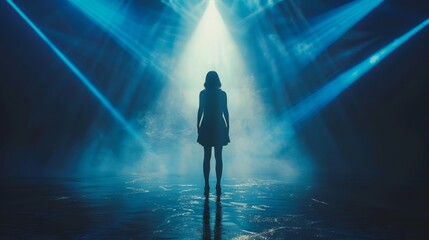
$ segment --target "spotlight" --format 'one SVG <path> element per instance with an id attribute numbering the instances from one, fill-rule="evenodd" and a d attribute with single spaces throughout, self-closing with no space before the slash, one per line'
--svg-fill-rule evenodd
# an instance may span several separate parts
<path id="1" fill-rule="evenodd" d="M 358 1 L 354 1 L 331 11 L 317 18 L 313 21 L 318 23 L 314 25 L 303 34 L 287 44 L 290 45 L 295 58 L 300 61 L 303 66 L 315 58 L 324 50 L 343 35 L 357 23 L 384 1 L 382 0 L 360 0 Z"/>
<path id="2" fill-rule="evenodd" d="M 68 0 L 71 4 L 84 14 L 102 29 L 110 34 L 117 43 L 124 49 L 141 62 L 143 66 L 149 65 L 154 68 L 160 73 L 166 76 L 168 76 L 166 69 L 168 69 L 168 64 L 163 64 L 156 52 L 144 46 L 141 41 L 142 39 L 141 33 L 145 31 L 145 39 L 151 39 L 157 32 L 157 28 L 161 25 L 149 26 L 132 20 L 128 15 L 126 7 L 113 1 L 93 0 L 89 1 L 83 0 Z"/>
<path id="3" fill-rule="evenodd" d="M 287 112 L 295 124 L 302 122 L 315 114 L 332 101 L 362 76 L 372 69 L 374 67 L 382 60 L 429 24 L 429 18 L 406 33 L 378 51 L 362 62 L 351 69 L 345 72 L 330 82 L 319 90 L 315 92 Z"/>
<path id="4" fill-rule="evenodd" d="M 298 172 L 290 163 L 276 157 L 285 139 L 286 131 L 278 131 L 273 134 L 272 125 L 267 124 L 267 110 L 263 105 L 258 92 L 255 88 L 254 79 L 248 69 L 236 43 L 232 37 L 218 9 L 223 9 L 222 1 L 205 1 L 206 8 L 183 50 L 178 56 L 177 64 L 171 75 L 171 81 L 167 82 L 160 97 L 155 110 L 146 115 L 151 119 L 156 119 L 150 127 L 157 133 L 156 138 L 162 139 L 162 144 L 158 144 L 154 150 L 165 153 L 167 159 L 172 159 L 167 168 L 185 172 L 200 172 L 200 167 L 196 164 L 201 156 L 195 154 L 195 142 L 191 142 L 190 139 L 195 139 L 196 131 L 189 130 L 194 128 L 196 112 L 198 108 L 198 93 L 203 89 L 204 79 L 208 71 L 213 70 L 217 71 L 222 82 L 222 89 L 227 93 L 229 111 L 237 114 L 231 115 L 231 131 L 230 135 L 233 142 L 225 148 L 225 156 L 228 160 L 229 167 L 225 169 L 225 175 L 244 176 L 250 175 L 257 169 L 258 173 L 267 172 L 284 176 L 298 176 Z M 259 144 L 253 142 L 258 138 Z M 261 162 L 262 157 L 265 161 Z"/>
<path id="5" fill-rule="evenodd" d="M 78 78 L 109 112 L 129 133 L 141 141 L 140 137 L 135 130 L 111 104 L 102 94 L 82 73 L 61 51 L 28 17 L 12 0 L 7 0 L 7 2 L 37 34 L 52 50 L 66 65 Z"/>

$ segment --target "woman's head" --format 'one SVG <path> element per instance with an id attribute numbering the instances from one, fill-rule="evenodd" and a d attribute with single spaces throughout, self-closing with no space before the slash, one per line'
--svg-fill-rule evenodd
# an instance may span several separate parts
<path id="1" fill-rule="evenodd" d="M 213 71 L 209 71 L 206 76 L 204 86 L 207 89 L 216 89 L 221 87 L 221 83 L 218 75 L 217 72 Z"/>

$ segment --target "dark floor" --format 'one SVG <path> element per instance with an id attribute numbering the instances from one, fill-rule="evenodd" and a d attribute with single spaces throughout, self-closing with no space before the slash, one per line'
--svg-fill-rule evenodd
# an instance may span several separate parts
<path id="1" fill-rule="evenodd" d="M 201 179 L 196 179 L 181 177 L 158 178 L 154 176 L 131 176 L 125 177 L 71 178 L 20 179 L 1 181 L 1 239 L 14 239 L 18 238 L 33 239 L 145 239 L 280 239 L 428 239 L 421 218 L 409 216 L 403 211 L 386 206 L 380 206 L 380 202 L 364 200 L 350 191 L 308 184 L 288 183 L 265 179 L 225 179 L 223 186 L 223 193 L 219 199 L 214 194 L 214 187 L 208 199 L 204 199 Z"/>

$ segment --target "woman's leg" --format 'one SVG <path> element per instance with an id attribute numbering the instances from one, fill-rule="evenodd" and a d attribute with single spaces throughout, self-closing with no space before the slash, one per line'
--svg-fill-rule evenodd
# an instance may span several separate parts
<path id="1" fill-rule="evenodd" d="M 222 174 L 223 163 L 222 160 L 222 150 L 223 146 L 217 146 L 215 147 L 215 151 L 216 169 L 216 174 L 217 180 L 216 189 L 220 191 L 220 186 Z"/>
<path id="2" fill-rule="evenodd" d="M 205 187 L 208 188 L 209 184 L 209 180 L 210 164 L 211 153 L 212 147 L 210 147 L 204 146 L 204 152 L 203 169 L 205 183 Z"/>

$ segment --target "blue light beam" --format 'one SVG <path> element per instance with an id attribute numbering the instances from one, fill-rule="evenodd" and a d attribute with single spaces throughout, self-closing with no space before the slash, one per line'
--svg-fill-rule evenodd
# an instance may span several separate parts
<path id="1" fill-rule="evenodd" d="M 299 60 L 302 65 L 304 65 L 313 60 L 323 51 L 348 31 L 358 22 L 370 13 L 374 9 L 384 1 L 382 0 L 358 0 L 347 4 L 331 11 L 317 18 L 312 22 L 317 22 L 317 24 L 311 27 L 303 34 L 290 42 L 289 45 L 296 59 Z"/>
<path id="2" fill-rule="evenodd" d="M 12 0 L 7 0 L 7 2 L 25 21 L 39 36 L 54 52 L 67 66 L 101 103 L 109 112 L 128 132 L 139 140 L 142 140 L 138 133 L 111 104 L 98 90 L 81 72 L 58 48 L 27 16 Z"/>
<path id="3" fill-rule="evenodd" d="M 168 77 L 169 75 L 167 71 L 169 64 L 165 64 L 163 63 L 165 59 L 160 57 L 158 53 L 144 46 L 144 42 L 154 37 L 162 29 L 160 24 L 156 24 L 152 26 L 146 25 L 140 22 L 133 21 L 128 15 L 127 9 L 121 5 L 122 1 L 118 2 L 95 0 L 90 1 L 80 0 L 69 0 L 70 3 L 85 15 L 102 29 L 111 35 L 116 42 L 124 49 L 137 59 L 144 66 L 149 65 L 156 69 L 160 73 Z"/>
<path id="4" fill-rule="evenodd" d="M 313 116 L 338 96 L 361 77 L 374 67 L 382 60 L 429 24 L 429 18 L 423 22 L 375 53 L 356 66 L 342 74 L 317 91 L 312 94 L 287 112 L 294 124 L 298 124 Z"/>

